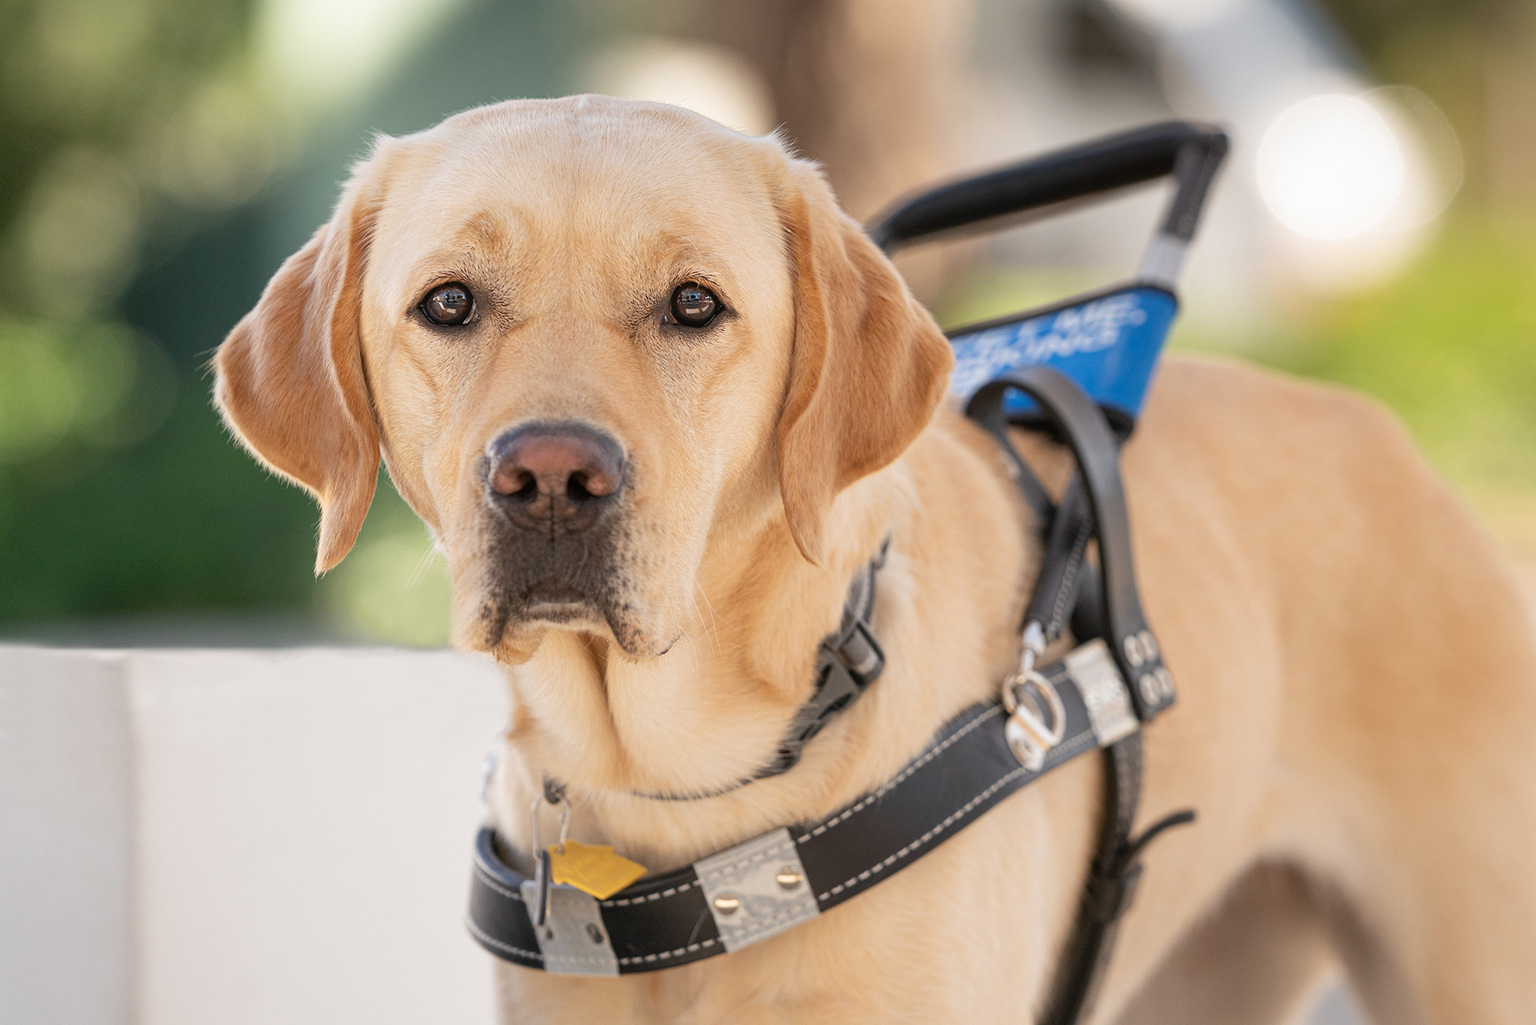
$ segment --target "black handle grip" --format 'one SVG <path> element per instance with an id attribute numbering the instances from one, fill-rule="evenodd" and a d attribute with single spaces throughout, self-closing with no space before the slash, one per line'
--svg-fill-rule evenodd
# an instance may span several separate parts
<path id="1" fill-rule="evenodd" d="M 944 185 L 902 201 L 871 223 L 868 234 L 887 253 L 924 237 L 1004 216 L 1098 194 L 1174 174 L 1179 182 L 1176 194 L 1165 216 L 1161 231 L 1186 244 L 1192 237 L 1209 187 L 1228 148 L 1228 136 L 1218 127 L 1174 120 L 1128 131 L 1047 154 L 971 178 Z"/>

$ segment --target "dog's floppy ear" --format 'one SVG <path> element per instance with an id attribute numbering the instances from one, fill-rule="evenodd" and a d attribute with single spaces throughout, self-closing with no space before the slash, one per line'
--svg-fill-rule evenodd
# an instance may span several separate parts
<path id="1" fill-rule="evenodd" d="M 838 204 L 816 166 L 791 159 L 788 185 L 782 197 L 782 218 L 793 266 L 795 297 L 795 330 L 788 390 L 777 433 L 779 483 L 790 530 L 804 557 L 819 566 L 824 556 L 823 520 L 837 494 L 851 483 L 891 463 L 926 426 L 943 395 L 953 360 L 950 346 L 929 314 L 911 295 L 896 269 Z"/>
<path id="2" fill-rule="evenodd" d="M 321 508 L 316 573 L 327 571 L 341 561 L 354 544 L 374 494 L 381 449 L 365 381 L 359 333 L 361 279 L 372 225 L 378 208 L 374 171 L 366 164 L 358 168 L 331 218 L 300 251 L 287 259 L 269 283 L 255 308 L 236 325 L 216 352 L 215 401 L 230 429 L 262 463 L 315 494 Z"/>

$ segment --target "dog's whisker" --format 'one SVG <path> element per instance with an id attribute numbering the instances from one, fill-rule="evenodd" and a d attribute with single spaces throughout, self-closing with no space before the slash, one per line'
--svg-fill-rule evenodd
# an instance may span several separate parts
<path id="1" fill-rule="evenodd" d="M 705 633 L 709 637 L 711 653 L 717 655 L 719 650 L 718 639 L 699 605 L 696 594 L 690 596 L 690 602 L 694 619 L 699 622 Z M 697 651 L 697 645 L 694 650 Z"/>
<path id="2" fill-rule="evenodd" d="M 442 558 L 442 554 L 434 544 L 429 546 L 418 559 L 415 567 L 407 583 L 407 591 L 414 591 L 423 581 L 434 564 Z"/>
<path id="3" fill-rule="evenodd" d="M 713 653 L 718 656 L 720 651 L 719 634 L 719 625 L 722 621 L 712 602 L 702 587 L 695 587 L 695 606 L 696 612 L 698 607 L 697 598 L 702 597 L 710 615 L 705 625 L 710 632 L 712 649 Z"/>

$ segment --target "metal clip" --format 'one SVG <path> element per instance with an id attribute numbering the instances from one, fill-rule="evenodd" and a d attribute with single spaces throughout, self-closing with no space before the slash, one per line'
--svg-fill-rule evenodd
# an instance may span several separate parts
<path id="1" fill-rule="evenodd" d="M 1045 638 L 1043 626 L 1038 620 L 1030 620 L 1022 630 L 1020 659 L 1017 669 L 1006 677 L 1000 687 L 1000 699 L 1011 713 L 1015 709 L 1017 701 L 1016 688 L 1032 673 L 1045 645 Z"/>
<path id="2" fill-rule="evenodd" d="M 570 802 L 564 798 L 563 788 L 552 790 L 548 786 L 533 802 L 530 814 L 530 844 L 536 863 L 534 882 L 535 898 L 529 914 L 541 936 L 548 932 L 548 915 L 550 903 L 551 869 L 549 852 L 541 842 L 539 815 L 542 806 L 547 803 L 556 804 L 561 808 L 559 819 L 560 828 L 557 851 L 563 854 L 568 835 L 571 812 Z"/>
<path id="3" fill-rule="evenodd" d="M 530 819 L 530 840 L 534 850 L 536 869 L 533 879 L 522 881 L 520 893 L 533 926 L 545 969 L 548 973 L 599 976 L 617 976 L 618 964 L 597 898 L 573 886 L 553 883 L 551 849 L 543 846 L 540 837 L 539 815 L 542 806 L 547 804 L 559 806 L 559 839 L 552 851 L 562 855 L 567 841 L 572 808 L 561 784 L 546 780 L 543 793 L 532 803 Z"/>
<path id="4" fill-rule="evenodd" d="M 551 879 L 551 865 L 548 851 L 541 848 L 535 852 L 535 874 L 533 882 L 534 902 L 529 909 L 530 917 L 541 940 L 548 938 L 550 932 L 548 925 Z"/>
<path id="5" fill-rule="evenodd" d="M 1052 682 L 1033 668 L 1044 649 L 1044 632 L 1042 624 L 1032 619 L 1024 628 L 1019 668 L 1004 679 L 1001 689 L 1001 699 L 1010 716 L 1005 726 L 1005 737 L 1013 754 L 1025 768 L 1035 772 L 1040 771 L 1050 750 L 1063 739 L 1066 721 L 1065 708 Z"/>

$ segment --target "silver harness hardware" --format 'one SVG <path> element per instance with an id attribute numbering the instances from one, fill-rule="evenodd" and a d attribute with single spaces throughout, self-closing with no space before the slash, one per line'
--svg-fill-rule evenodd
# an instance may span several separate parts
<path id="1" fill-rule="evenodd" d="M 1032 619 L 1023 631 L 1019 667 L 1004 679 L 1000 689 L 1001 702 L 1010 714 L 1005 727 L 1005 734 L 1010 748 L 1021 764 L 1033 771 L 1038 771 L 1044 766 L 1046 754 L 1062 740 L 1065 732 L 1065 711 L 1059 694 L 1051 681 L 1034 668 L 1045 646 L 1043 625 Z"/>

